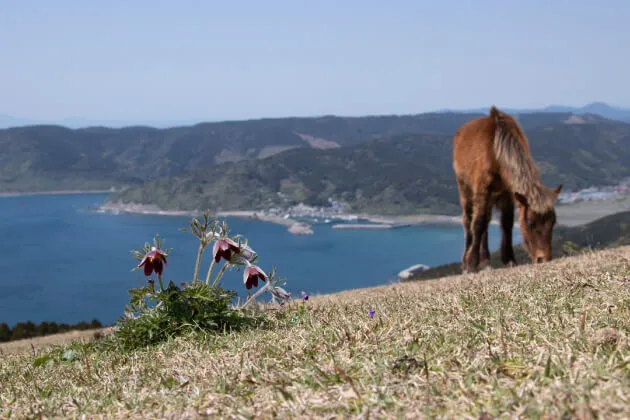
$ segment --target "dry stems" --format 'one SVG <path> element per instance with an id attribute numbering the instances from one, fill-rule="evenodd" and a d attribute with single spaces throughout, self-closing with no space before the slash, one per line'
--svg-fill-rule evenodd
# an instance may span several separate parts
<path id="1" fill-rule="evenodd" d="M 94 416 L 144 418 L 193 418 L 205 416 L 237 418 L 426 417 L 463 418 L 495 417 L 512 418 L 622 418 L 630 412 L 630 246 L 541 264 L 427 281 L 351 291 L 309 299 L 303 312 L 292 303 L 272 311 L 273 328 L 177 341 L 130 354 L 86 348 L 75 361 L 33 365 L 33 354 L 5 355 L 0 362 L 0 416 L 33 417 Z M 374 319 L 366 314 L 373 308 Z"/>

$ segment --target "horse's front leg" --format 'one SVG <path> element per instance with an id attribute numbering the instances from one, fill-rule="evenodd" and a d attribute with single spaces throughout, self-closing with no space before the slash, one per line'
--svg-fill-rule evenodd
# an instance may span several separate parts
<path id="1" fill-rule="evenodd" d="M 502 233 L 501 252 L 501 259 L 503 264 L 507 266 L 513 266 L 517 265 L 514 253 L 512 241 L 512 234 L 514 223 L 514 205 L 509 194 L 505 194 L 501 199 L 499 206 L 501 214 L 501 229 Z"/>

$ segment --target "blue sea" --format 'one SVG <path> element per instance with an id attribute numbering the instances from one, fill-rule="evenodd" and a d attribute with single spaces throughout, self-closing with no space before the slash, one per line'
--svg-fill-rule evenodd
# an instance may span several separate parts
<path id="1" fill-rule="evenodd" d="M 176 285 L 191 280 L 198 242 L 191 234 L 179 230 L 189 225 L 190 217 L 99 213 L 93 209 L 105 202 L 107 194 L 9 196 L 0 198 L 0 321 L 12 325 L 30 320 L 36 323 L 47 321 L 74 323 L 95 318 L 106 324 L 114 323 L 122 313 L 128 300 L 128 289 L 145 284 L 146 280 L 141 271 L 131 271 L 137 263 L 129 251 L 140 248 L 157 234 L 164 239 L 166 248 L 173 248 L 164 275 L 165 283 L 172 279 Z M 286 278 L 285 289 L 297 296 L 303 291 L 312 295 L 385 284 L 395 282 L 397 273 L 408 266 L 421 263 L 433 266 L 460 260 L 464 236 L 461 226 L 423 226 L 386 230 L 336 230 L 325 224 L 315 225 L 313 235 L 297 236 L 287 232 L 286 227 L 264 222 L 227 218 L 232 234 L 240 233 L 249 239 L 250 246 L 258 252 L 261 269 L 269 271 L 274 264 L 280 276 Z M 223 287 L 238 291 L 243 299 L 247 296 L 240 272 L 226 272 L 222 282 Z M 496 250 L 500 242 L 500 233 L 497 226 L 491 226 L 490 239 L 491 250 Z M 207 248 L 200 272 L 205 276 L 210 259 L 211 248 Z M 520 241 L 520 236 L 515 230 L 515 241 Z"/>

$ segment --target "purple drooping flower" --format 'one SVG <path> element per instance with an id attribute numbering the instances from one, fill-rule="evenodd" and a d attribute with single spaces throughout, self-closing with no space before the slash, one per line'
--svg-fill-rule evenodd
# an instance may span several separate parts
<path id="1" fill-rule="evenodd" d="M 368 313 L 368 315 L 370 318 L 374 318 L 375 313 L 373 309 L 372 311 L 371 307 Z"/>
<path id="2" fill-rule="evenodd" d="M 302 296 L 302 300 L 305 301 L 309 299 L 308 293 L 307 295 L 304 291 L 301 292 Z"/>
<path id="3" fill-rule="evenodd" d="M 144 272 L 145 276 L 149 276 L 154 271 L 159 275 L 161 275 L 163 271 L 163 266 L 167 265 L 166 259 L 167 255 L 162 251 L 156 247 L 152 247 L 150 251 L 146 253 L 138 267 L 144 267 Z"/>
<path id="4" fill-rule="evenodd" d="M 215 263 L 218 263 L 222 257 L 229 262 L 232 256 L 232 253 L 239 253 L 241 250 L 236 242 L 229 238 L 221 238 L 216 241 L 213 248 L 213 255 Z"/>
<path id="5" fill-rule="evenodd" d="M 258 287 L 258 279 L 263 280 L 261 281 L 266 281 L 267 275 L 258 267 L 254 265 L 249 265 L 251 266 L 246 267 L 243 274 L 243 280 L 245 285 L 248 290 L 252 288 L 252 286 Z"/>

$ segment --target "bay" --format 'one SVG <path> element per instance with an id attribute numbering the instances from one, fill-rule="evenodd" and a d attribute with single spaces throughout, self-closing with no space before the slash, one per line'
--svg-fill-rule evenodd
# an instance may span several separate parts
<path id="1" fill-rule="evenodd" d="M 164 239 L 166 248 L 174 248 L 165 271 L 165 281 L 173 280 L 176 285 L 191 280 L 198 242 L 191 234 L 178 230 L 188 226 L 190 217 L 101 213 L 91 210 L 104 202 L 108 194 L 61 194 L 6 197 L 0 197 L 0 321 L 11 325 L 29 320 L 36 323 L 47 321 L 74 323 L 95 318 L 105 324 L 113 323 L 121 315 L 128 300 L 128 289 L 145 284 L 146 280 L 141 271 L 131 271 L 137 263 L 129 251 L 139 248 L 158 234 Z M 280 277 L 286 278 L 285 289 L 297 297 L 303 291 L 311 295 L 379 285 L 395 282 L 397 273 L 407 267 L 420 263 L 432 266 L 460 260 L 463 244 L 463 233 L 460 225 L 419 226 L 388 230 L 336 230 L 325 224 L 314 225 L 314 235 L 298 236 L 288 233 L 284 226 L 235 218 L 227 218 L 231 233 L 244 235 L 260 256 L 260 267 L 268 272 L 274 264 Z M 227 272 L 222 281 L 223 287 L 237 291 L 242 299 L 248 297 L 242 281 L 242 273 Z M 500 239 L 499 228 L 492 225 L 489 238 L 491 250 L 497 249 Z M 206 252 L 200 272 L 205 276 L 210 260 L 210 252 Z M 515 229 L 515 241 L 520 243 L 521 237 Z"/>

